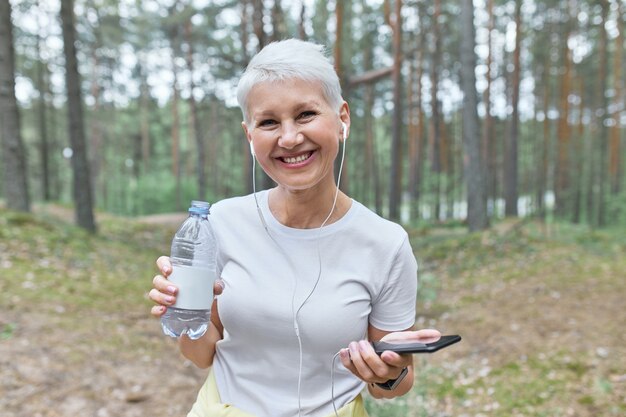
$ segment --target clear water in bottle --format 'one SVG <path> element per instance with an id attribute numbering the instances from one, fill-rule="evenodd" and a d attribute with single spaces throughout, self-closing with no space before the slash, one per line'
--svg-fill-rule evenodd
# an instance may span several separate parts
<path id="1" fill-rule="evenodd" d="M 161 318 L 161 325 L 164 333 L 172 337 L 179 337 L 185 333 L 192 340 L 200 338 L 207 331 L 210 320 L 210 312 L 213 299 L 213 285 L 216 278 L 216 240 L 209 220 L 210 204 L 202 201 L 192 201 L 187 220 L 180 227 L 173 238 L 170 257 L 173 269 L 168 279 L 178 287 L 177 299 L 175 304 L 167 308 L 166 312 Z"/>

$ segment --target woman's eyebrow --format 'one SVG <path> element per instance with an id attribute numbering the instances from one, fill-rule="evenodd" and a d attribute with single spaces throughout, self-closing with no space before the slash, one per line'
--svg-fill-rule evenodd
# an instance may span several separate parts
<path id="1" fill-rule="evenodd" d="M 320 102 L 316 100 L 307 101 L 297 104 L 294 108 L 294 112 L 296 113 L 306 109 L 312 109 L 310 108 L 316 109 L 320 107 Z M 266 110 L 261 110 L 253 114 L 253 120 L 258 120 L 266 118 L 271 118 L 275 117 L 275 112 L 271 108 Z"/>
<path id="2" fill-rule="evenodd" d="M 298 104 L 295 108 L 296 112 L 305 109 L 316 108 L 320 106 L 319 102 L 315 100 L 311 100 Z"/>

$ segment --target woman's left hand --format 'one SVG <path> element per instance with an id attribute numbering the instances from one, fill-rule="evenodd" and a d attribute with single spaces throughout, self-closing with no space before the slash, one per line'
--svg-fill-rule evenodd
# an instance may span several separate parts
<path id="1" fill-rule="evenodd" d="M 355 375 L 367 383 L 383 383 L 389 380 L 398 378 L 404 368 L 412 365 L 413 361 L 411 354 L 405 354 L 401 355 L 391 351 L 385 351 L 380 356 L 376 354 L 370 342 L 366 340 L 362 340 L 358 342 L 351 342 L 348 348 L 344 349 L 340 352 L 340 357 L 343 365 Z M 409 341 L 427 343 L 427 342 L 437 340 L 441 335 L 439 331 L 432 329 L 421 329 L 423 330 L 395 332 L 389 333 L 379 340 L 389 342 L 398 341 Z"/>

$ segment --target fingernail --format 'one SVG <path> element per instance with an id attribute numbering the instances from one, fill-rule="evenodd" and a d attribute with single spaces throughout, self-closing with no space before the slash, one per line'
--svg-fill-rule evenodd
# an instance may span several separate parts
<path id="1" fill-rule="evenodd" d="M 362 352 L 366 352 L 367 348 L 368 342 L 364 341 L 360 341 L 359 344 L 359 350 Z"/>
<path id="2" fill-rule="evenodd" d="M 349 359 L 348 349 L 341 349 L 340 352 L 340 357 L 343 359 Z"/>
<path id="3" fill-rule="evenodd" d="M 174 297 L 170 296 L 166 296 L 165 299 L 166 302 L 171 303 L 174 301 Z"/>
<path id="4" fill-rule="evenodd" d="M 358 344 L 355 342 L 351 342 L 349 345 L 349 349 L 350 353 L 356 353 L 358 350 Z"/>
<path id="5" fill-rule="evenodd" d="M 168 286 L 167 289 L 167 291 L 173 295 L 176 293 L 176 287 L 172 286 Z"/>

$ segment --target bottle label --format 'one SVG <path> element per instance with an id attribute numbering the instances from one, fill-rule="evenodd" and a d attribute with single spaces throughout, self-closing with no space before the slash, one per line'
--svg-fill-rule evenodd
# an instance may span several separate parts
<path id="1" fill-rule="evenodd" d="M 210 310 L 213 300 L 213 285 L 216 277 L 215 271 L 210 268 L 205 267 L 183 266 L 173 266 L 173 270 L 168 279 L 179 288 L 174 307 L 183 309 L 196 310 Z"/>

